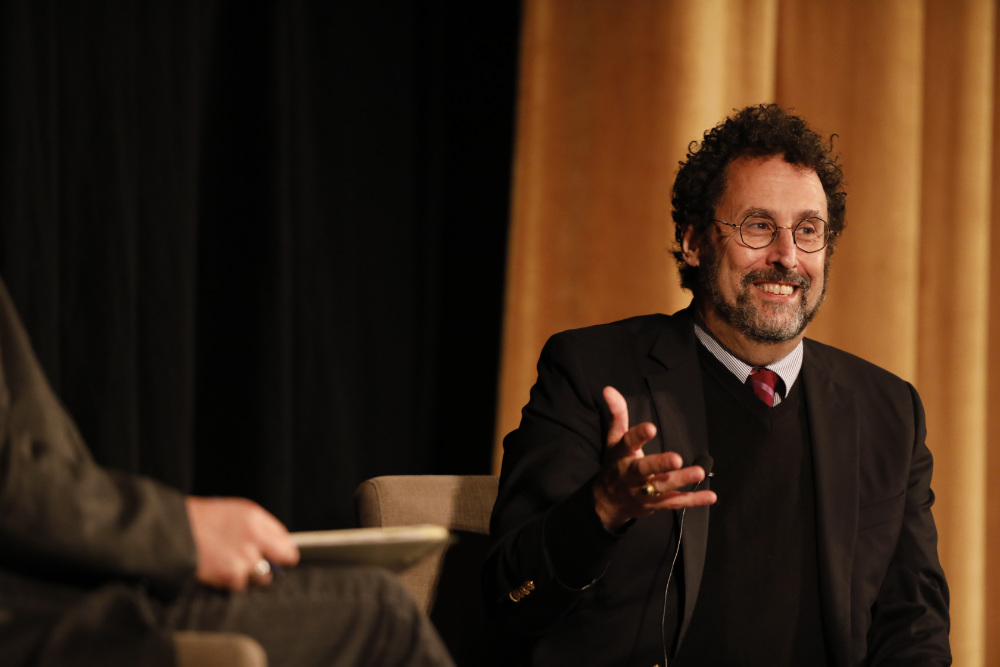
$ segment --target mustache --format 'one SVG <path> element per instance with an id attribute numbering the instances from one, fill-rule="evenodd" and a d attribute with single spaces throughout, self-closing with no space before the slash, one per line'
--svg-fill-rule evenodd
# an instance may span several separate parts
<path id="1" fill-rule="evenodd" d="M 771 267 L 771 268 L 752 271 L 744 275 L 741 282 L 742 288 L 747 288 L 752 284 L 756 282 L 780 282 L 789 284 L 798 287 L 804 292 L 808 291 L 811 287 L 812 280 L 791 271 L 784 271 Z"/>

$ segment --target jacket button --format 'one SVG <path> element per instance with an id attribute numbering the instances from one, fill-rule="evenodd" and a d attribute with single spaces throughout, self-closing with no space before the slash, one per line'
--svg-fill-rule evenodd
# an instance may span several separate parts
<path id="1" fill-rule="evenodd" d="M 531 593 L 535 588 L 534 582 L 530 580 L 525 582 L 519 587 L 509 593 L 509 598 L 516 603 Z"/>

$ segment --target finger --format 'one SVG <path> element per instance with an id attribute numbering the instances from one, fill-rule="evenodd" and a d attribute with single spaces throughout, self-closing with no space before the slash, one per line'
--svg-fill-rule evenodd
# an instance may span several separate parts
<path id="1" fill-rule="evenodd" d="M 264 557 L 275 564 L 286 566 L 292 566 L 297 564 L 300 558 L 300 554 L 297 546 L 287 534 L 278 538 L 270 540 L 261 545 L 261 551 Z"/>
<path id="2" fill-rule="evenodd" d="M 637 473 L 645 477 L 673 472 L 683 468 L 683 460 L 681 456 L 674 452 L 664 452 L 646 456 L 635 464 Z"/>
<path id="3" fill-rule="evenodd" d="M 211 584 L 225 590 L 229 590 L 235 592 L 241 592 L 246 591 L 250 584 L 250 578 L 248 573 L 234 574 L 228 577 L 223 578 Z"/>
<path id="4" fill-rule="evenodd" d="M 677 492 L 682 492 L 686 489 L 690 491 L 696 489 L 698 484 L 706 478 L 705 470 L 699 466 L 692 466 L 669 472 L 657 473 L 644 478 L 655 490 L 657 496 Z"/>
<path id="5" fill-rule="evenodd" d="M 640 477 L 640 481 L 636 491 L 637 497 L 648 507 L 659 504 L 662 498 L 697 490 L 699 483 L 705 479 L 706 475 L 705 470 L 700 466 L 690 466 L 669 472 L 658 472 Z M 644 469 L 648 459 L 670 459 L 661 455 L 655 455 L 637 461 L 633 467 L 637 470 Z"/>
<path id="6" fill-rule="evenodd" d="M 629 424 L 627 404 L 621 393 L 613 387 L 607 385 L 602 392 L 605 401 L 609 409 L 612 421 L 608 431 L 607 442 L 608 446 L 613 446 L 623 439 L 626 433 L 629 429 L 628 424 Z"/>
<path id="7" fill-rule="evenodd" d="M 656 435 L 656 428 L 653 424 L 646 422 L 631 428 L 628 427 L 629 421 L 627 403 L 621 393 L 613 387 L 609 386 L 603 390 L 603 395 L 611 413 L 612 422 L 608 432 L 607 443 L 610 447 L 617 446 L 619 442 L 624 442 L 629 451 L 620 455 L 624 456 L 635 453 L 642 457 L 641 447 Z"/>
<path id="8" fill-rule="evenodd" d="M 658 510 L 670 510 L 711 505 L 717 503 L 717 496 L 715 492 L 710 490 L 701 490 L 703 491 L 683 492 L 668 492 L 652 499 L 654 502 L 646 505 L 647 509 Z"/>
<path id="9" fill-rule="evenodd" d="M 268 585 L 273 581 L 274 575 L 273 567 L 271 563 L 267 558 L 261 557 L 253 563 L 248 574 L 248 581 L 255 586 L 264 586 Z"/>
<path id="10" fill-rule="evenodd" d="M 251 583 L 252 575 L 252 565 L 244 559 L 235 558 L 230 561 L 221 565 L 210 578 L 203 581 L 212 586 L 237 592 L 245 591 Z"/>
<path id="11" fill-rule="evenodd" d="M 258 508 L 260 512 L 256 518 L 256 540 L 260 553 L 273 564 L 284 565 L 295 565 L 299 559 L 299 553 L 298 548 L 292 540 L 286 527 L 274 516 L 262 508 Z"/>
<path id="12" fill-rule="evenodd" d="M 300 558 L 300 553 L 298 547 L 291 538 L 286 530 L 282 534 L 272 537 L 269 541 L 262 545 L 262 553 L 273 563 L 290 566 L 297 564 Z"/>
<path id="13" fill-rule="evenodd" d="M 654 424 L 647 422 L 643 422 L 628 430 L 621 440 L 633 451 L 638 450 L 656 435 L 657 431 Z"/>

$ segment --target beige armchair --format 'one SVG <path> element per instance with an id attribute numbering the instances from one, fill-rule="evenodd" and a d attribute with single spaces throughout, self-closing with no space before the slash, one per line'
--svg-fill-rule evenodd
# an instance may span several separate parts
<path id="1" fill-rule="evenodd" d="M 362 483 L 354 495 L 361 527 L 375 527 L 426 524 L 442 525 L 451 530 L 454 539 L 450 547 L 441 550 L 398 574 L 421 608 L 428 614 L 458 665 L 497 665 L 497 639 L 486 617 L 481 591 L 480 572 L 489 544 L 489 520 L 497 493 L 499 477 L 489 475 L 457 476 L 445 475 L 378 476 Z"/>

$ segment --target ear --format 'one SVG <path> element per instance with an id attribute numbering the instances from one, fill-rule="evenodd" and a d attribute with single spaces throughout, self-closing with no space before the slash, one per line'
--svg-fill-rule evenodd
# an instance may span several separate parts
<path id="1" fill-rule="evenodd" d="M 695 234 L 695 225 L 688 225 L 684 232 L 682 239 L 682 254 L 685 261 L 688 266 L 696 267 L 700 265 L 700 243 L 701 239 Z"/>

